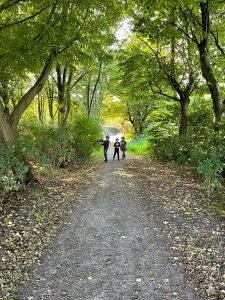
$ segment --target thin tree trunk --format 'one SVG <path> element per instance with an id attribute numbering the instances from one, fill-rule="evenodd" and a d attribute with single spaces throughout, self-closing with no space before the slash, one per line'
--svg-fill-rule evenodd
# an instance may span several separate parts
<path id="1" fill-rule="evenodd" d="M 67 123 L 71 107 L 71 99 L 72 81 L 74 73 L 74 72 L 73 68 L 70 68 L 69 73 L 69 75 L 67 71 L 68 69 L 67 65 L 62 71 L 61 65 L 57 65 L 57 78 L 58 98 L 58 118 L 59 126 L 63 128 L 64 127 L 65 128 Z M 74 88 L 75 84 L 73 84 Z"/>
<path id="2" fill-rule="evenodd" d="M 90 103 L 90 87 L 91 77 L 89 77 L 89 81 L 87 85 L 86 84 L 86 89 L 87 103 L 86 101 L 87 112 L 88 118 L 90 115 L 91 110 Z"/>
<path id="3" fill-rule="evenodd" d="M 181 119 L 180 121 L 179 134 L 181 136 L 185 136 L 187 134 L 188 122 L 188 106 L 190 101 L 188 100 L 190 99 L 182 99 L 180 102 Z"/>
<path id="4" fill-rule="evenodd" d="M 40 93 L 38 93 L 38 112 L 39 120 L 42 124 L 44 123 L 45 115 L 44 106 L 44 102 L 43 95 Z"/>
<path id="5" fill-rule="evenodd" d="M 202 74 L 206 81 L 212 98 L 213 104 L 213 108 L 215 119 L 215 121 L 216 127 L 220 121 L 221 121 L 223 112 L 223 102 L 221 93 L 216 79 L 211 66 L 208 52 L 204 44 L 200 44 L 199 47 L 200 56 L 201 68 Z"/>
<path id="6" fill-rule="evenodd" d="M 209 2 L 208 0 L 205 2 L 201 2 L 200 4 L 202 20 L 202 24 L 203 36 L 202 40 L 198 45 L 198 46 L 200 57 L 201 68 L 202 74 L 206 81 L 212 98 L 213 103 L 213 107 L 215 119 L 215 123 L 216 127 L 218 127 L 218 123 L 221 121 L 223 112 L 223 102 L 221 93 L 219 88 L 218 83 L 212 69 L 208 49 L 208 42 L 210 31 L 210 19 L 209 6 Z"/>
<path id="7" fill-rule="evenodd" d="M 53 109 L 54 99 L 54 84 L 49 82 L 48 83 L 46 90 L 48 102 L 48 105 L 49 113 L 52 123 L 54 123 L 54 113 Z"/>

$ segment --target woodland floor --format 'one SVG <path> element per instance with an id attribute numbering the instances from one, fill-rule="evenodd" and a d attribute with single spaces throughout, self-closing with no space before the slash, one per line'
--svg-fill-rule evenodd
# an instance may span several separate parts
<path id="1" fill-rule="evenodd" d="M 220 300 L 225 299 L 225 221 L 223 216 L 218 214 L 201 188 L 198 180 L 189 169 L 172 166 L 147 158 L 129 157 L 124 161 L 101 162 L 73 170 L 66 170 L 55 173 L 46 174 L 46 180 L 22 193 L 15 195 L 3 203 L 1 226 L 2 233 L 1 242 L 1 299 L 52 299 L 93 300 Z"/>

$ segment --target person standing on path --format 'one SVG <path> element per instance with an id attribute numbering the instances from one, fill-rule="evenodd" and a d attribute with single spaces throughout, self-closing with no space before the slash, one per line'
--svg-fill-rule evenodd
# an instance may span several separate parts
<path id="1" fill-rule="evenodd" d="M 120 159 L 119 160 L 119 155 L 120 143 L 118 138 L 117 138 L 114 144 L 114 151 L 113 160 L 115 159 L 116 153 L 119 161 Z"/>
<path id="2" fill-rule="evenodd" d="M 107 156 L 107 152 L 109 147 L 110 141 L 109 142 L 109 137 L 107 134 L 106 138 L 107 139 L 101 142 L 101 143 L 103 147 L 104 155 L 104 161 L 107 162 L 108 161 Z"/>
<path id="3" fill-rule="evenodd" d="M 124 137 L 121 137 L 120 145 L 120 149 L 122 152 L 122 159 L 126 159 L 125 158 L 126 145 L 127 143 Z"/>

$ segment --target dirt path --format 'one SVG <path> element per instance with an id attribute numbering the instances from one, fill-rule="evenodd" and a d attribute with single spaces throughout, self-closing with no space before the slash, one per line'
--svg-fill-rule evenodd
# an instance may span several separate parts
<path id="1" fill-rule="evenodd" d="M 177 251 L 171 249 L 171 235 L 166 233 L 164 228 L 170 221 L 171 217 L 167 208 L 160 203 L 159 198 L 170 197 L 170 191 L 162 188 L 165 183 L 162 178 L 161 183 L 152 165 L 141 166 L 143 170 L 138 166 L 144 161 L 134 160 L 133 162 L 128 161 L 111 161 L 104 163 L 96 175 L 95 179 L 81 199 L 79 204 L 74 209 L 70 218 L 47 253 L 43 255 L 40 266 L 31 281 L 23 287 L 19 299 L 42 299 L 101 300 L 128 300 L 132 299 L 149 300 L 198 300 L 202 299 L 194 293 L 197 288 L 194 282 L 187 281 L 185 269 L 180 262 L 183 258 L 178 256 Z M 148 173 L 151 178 L 151 185 L 143 177 L 148 166 Z"/>

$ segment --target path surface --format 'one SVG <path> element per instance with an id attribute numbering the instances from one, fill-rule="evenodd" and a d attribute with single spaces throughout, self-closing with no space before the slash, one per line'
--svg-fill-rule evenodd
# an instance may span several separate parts
<path id="1" fill-rule="evenodd" d="M 50 249 L 43 255 L 40 266 L 31 281 L 23 287 L 19 299 L 46 299 L 97 300 L 129 300 L 133 299 L 146 300 L 201 300 L 195 295 L 193 286 L 188 286 L 184 270 L 179 264 L 175 264 L 173 259 L 175 255 L 169 248 L 170 241 L 161 228 L 160 224 L 164 219 L 164 209 L 152 198 L 151 204 L 151 186 L 149 186 L 149 203 L 146 207 L 146 201 L 140 191 L 141 179 L 135 177 L 135 171 L 128 171 L 129 160 L 125 161 L 111 161 L 104 163 L 97 173 L 95 179 L 74 209 L 70 218 L 57 237 Z"/>

